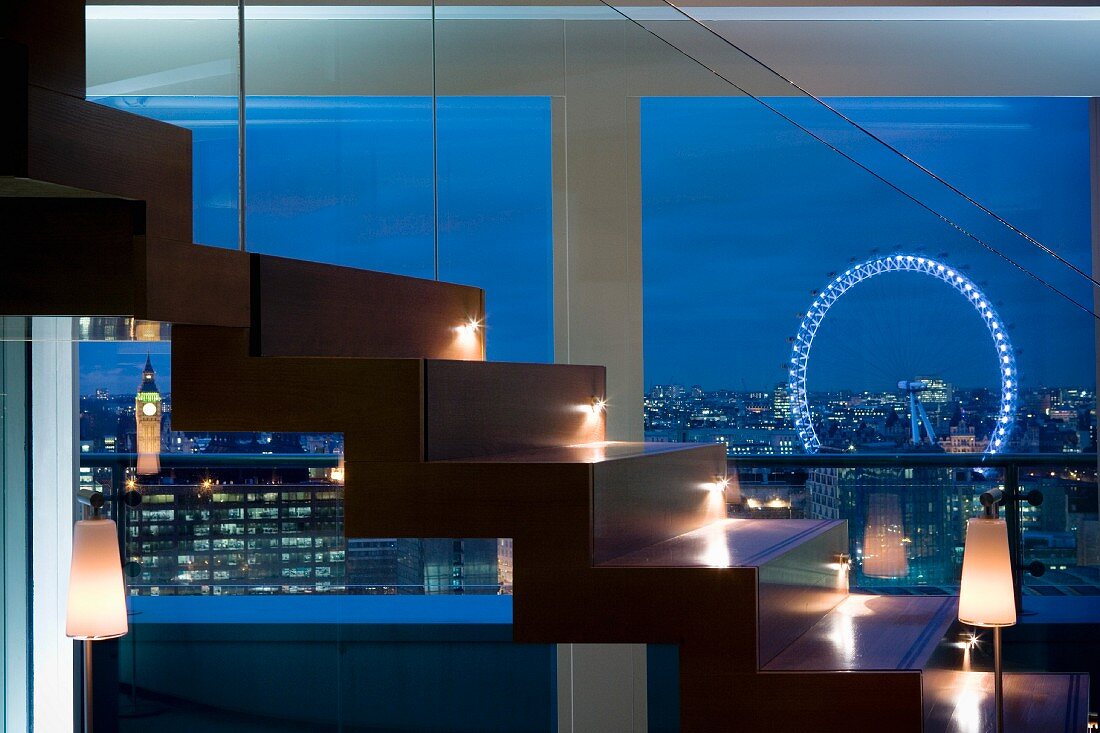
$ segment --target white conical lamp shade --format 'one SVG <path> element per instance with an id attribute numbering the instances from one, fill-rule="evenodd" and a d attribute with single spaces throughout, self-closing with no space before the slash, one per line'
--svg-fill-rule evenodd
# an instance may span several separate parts
<path id="1" fill-rule="evenodd" d="M 104 639 L 118 637 L 127 633 L 128 625 L 124 584 L 115 522 L 107 519 L 78 520 L 74 528 L 66 623 L 66 636 L 78 639 Z"/>
<path id="2" fill-rule="evenodd" d="M 965 542 L 959 606 L 959 620 L 965 624 L 989 627 L 1008 626 L 1016 623 L 1016 612 L 1007 529 L 1004 519 L 984 518 L 968 519 Z"/>

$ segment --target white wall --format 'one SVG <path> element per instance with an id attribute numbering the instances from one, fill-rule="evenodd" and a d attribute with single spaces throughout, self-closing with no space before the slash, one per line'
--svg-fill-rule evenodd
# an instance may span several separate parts
<path id="1" fill-rule="evenodd" d="M 33 682 L 33 730 L 39 733 L 61 733 L 72 729 L 74 718 L 74 644 L 64 633 L 72 528 L 74 520 L 74 490 L 78 475 L 78 441 L 76 363 L 72 318 L 50 318 L 32 319 L 31 373 L 32 505 L 31 509 Z"/>

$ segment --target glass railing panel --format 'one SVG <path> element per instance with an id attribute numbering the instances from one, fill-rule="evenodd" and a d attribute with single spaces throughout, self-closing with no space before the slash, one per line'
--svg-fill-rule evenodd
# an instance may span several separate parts
<path id="1" fill-rule="evenodd" d="M 432 24 L 429 4 L 414 3 L 397 7 L 365 2 L 336 6 L 307 3 L 282 7 L 249 2 L 245 10 L 246 168 L 248 250 L 428 278 L 435 276 L 433 197 L 432 74 Z"/>
<path id="2" fill-rule="evenodd" d="M 1022 596 L 1035 595 L 1060 596 L 1090 596 L 1099 594 L 1094 536 L 1096 517 L 1096 454 L 1004 454 L 993 457 L 925 453 L 921 454 L 827 455 L 797 457 L 747 456 L 730 460 L 731 491 L 727 491 L 729 517 L 747 519 L 794 519 L 845 520 L 848 526 L 851 563 L 850 586 L 878 593 L 915 594 L 957 594 L 967 519 L 982 514 L 981 494 L 995 490 L 1017 497 L 998 508 L 1019 551 L 1018 562 Z"/>
<path id="3" fill-rule="evenodd" d="M 1097 495 L 1096 466 L 1050 464 L 1039 466 L 1028 466 L 1020 469 L 1020 491 L 1027 498 L 1019 503 L 1021 533 L 1019 562 L 1025 595 L 1060 596 L 1100 596 L 1100 525 L 1097 521 Z"/>
<path id="4" fill-rule="evenodd" d="M 237 4 L 213 2 L 200 5 L 133 5 L 89 4 L 86 11 L 87 98 L 111 107 L 188 128 L 192 133 L 192 162 L 195 242 L 234 249 L 239 245 L 238 86 L 239 74 Z"/>

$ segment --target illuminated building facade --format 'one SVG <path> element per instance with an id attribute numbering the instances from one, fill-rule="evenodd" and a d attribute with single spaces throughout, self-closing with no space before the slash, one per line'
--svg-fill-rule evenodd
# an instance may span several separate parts
<path id="1" fill-rule="evenodd" d="M 309 469 L 223 469 L 218 469 L 216 481 L 206 469 L 168 470 L 154 484 L 138 483 L 143 503 L 126 512 L 125 529 L 128 560 L 133 563 L 129 590 L 136 595 L 220 595 L 287 592 L 320 592 L 343 590 L 345 579 L 345 544 L 343 536 L 343 486 L 309 476 Z"/>

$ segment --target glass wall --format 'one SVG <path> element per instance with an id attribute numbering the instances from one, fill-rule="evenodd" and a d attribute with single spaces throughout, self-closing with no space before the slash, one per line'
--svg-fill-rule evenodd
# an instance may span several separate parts
<path id="1" fill-rule="evenodd" d="M 1041 283 L 809 137 L 790 139 L 788 122 L 751 100 L 667 99 L 643 100 L 643 156 L 647 439 L 724 443 L 730 458 L 808 454 L 1046 454 L 1041 471 L 1065 486 L 1049 505 L 1023 508 L 1034 535 L 1025 542 L 1025 555 L 1047 553 L 1068 576 L 1046 575 L 1047 592 L 1076 593 L 1089 584 L 1072 572 L 1081 557 L 1082 575 L 1090 577 L 1088 524 L 1096 514 L 1095 460 L 1066 465 L 1057 455 L 1096 453 L 1094 318 L 1046 286 L 1087 300 L 1088 288 L 1079 277 L 1043 262 Z M 1021 227 L 1059 245 L 1060 254 L 1090 269 L 1089 106 L 1084 99 L 885 99 L 829 100 L 999 211 L 1011 211 Z M 852 579 L 862 585 L 949 587 L 958 580 L 965 518 L 979 510 L 974 500 L 984 489 L 1005 484 L 1000 472 L 927 468 L 816 468 L 792 463 L 773 475 L 740 458 L 742 499 L 731 508 L 739 515 L 848 519 L 854 559 L 865 557 L 867 540 L 887 524 L 903 544 L 904 563 L 885 575 L 880 569 Z M 1037 259 L 1029 253 L 1022 266 L 1034 268 Z"/>
<path id="2" fill-rule="evenodd" d="M 870 95 L 815 98 L 730 44 L 755 26 L 693 21 L 658 1 L 629 7 L 574 2 L 535 7 L 431 5 L 247 6 L 241 79 L 236 7 L 94 7 L 89 10 L 89 96 L 105 104 L 186 126 L 195 133 L 195 233 L 202 243 L 476 285 L 486 289 L 489 359 L 607 364 L 609 438 L 725 444 L 735 478 L 731 516 L 848 519 L 856 586 L 894 593 L 945 593 L 957 582 L 964 522 L 982 490 L 1010 485 L 1009 472 L 1045 494 L 1042 507 L 1020 506 L 1020 557 L 1043 562 L 1046 575 L 1025 580 L 1030 593 L 1081 595 L 1097 593 L 1096 384 L 1092 269 L 1089 116 L 1084 98 Z M 143 502 L 127 514 L 129 570 L 150 622 L 148 643 L 163 660 L 179 649 L 168 627 L 196 612 L 184 597 L 158 608 L 145 596 L 311 594 L 310 620 L 370 616 L 351 594 L 496 593 L 510 585 L 510 549 L 502 539 L 341 538 L 340 435 L 181 435 L 162 425 L 162 471 L 145 480 L 108 454 L 140 452 L 119 424 L 135 422 L 144 346 L 96 359 L 94 347 L 81 354 L 89 458 L 85 478 L 140 483 Z M 337 660 L 343 632 L 294 629 L 293 644 L 317 632 L 322 651 L 304 665 L 319 673 Z M 137 687 L 172 696 L 174 683 L 141 663 L 145 640 L 130 651 Z M 170 418 L 166 342 L 150 359 Z M 807 455 L 869 457 L 865 464 L 816 462 Z M 300 726 L 334 724 L 315 710 L 294 720 Z M 977 463 L 992 453 L 1024 458 L 990 468 Z M 318 706 L 341 711 L 349 697 L 321 697 Z M 975 455 L 972 466 L 947 460 L 957 453 Z M 219 619 L 245 613 L 228 603 Z"/>

